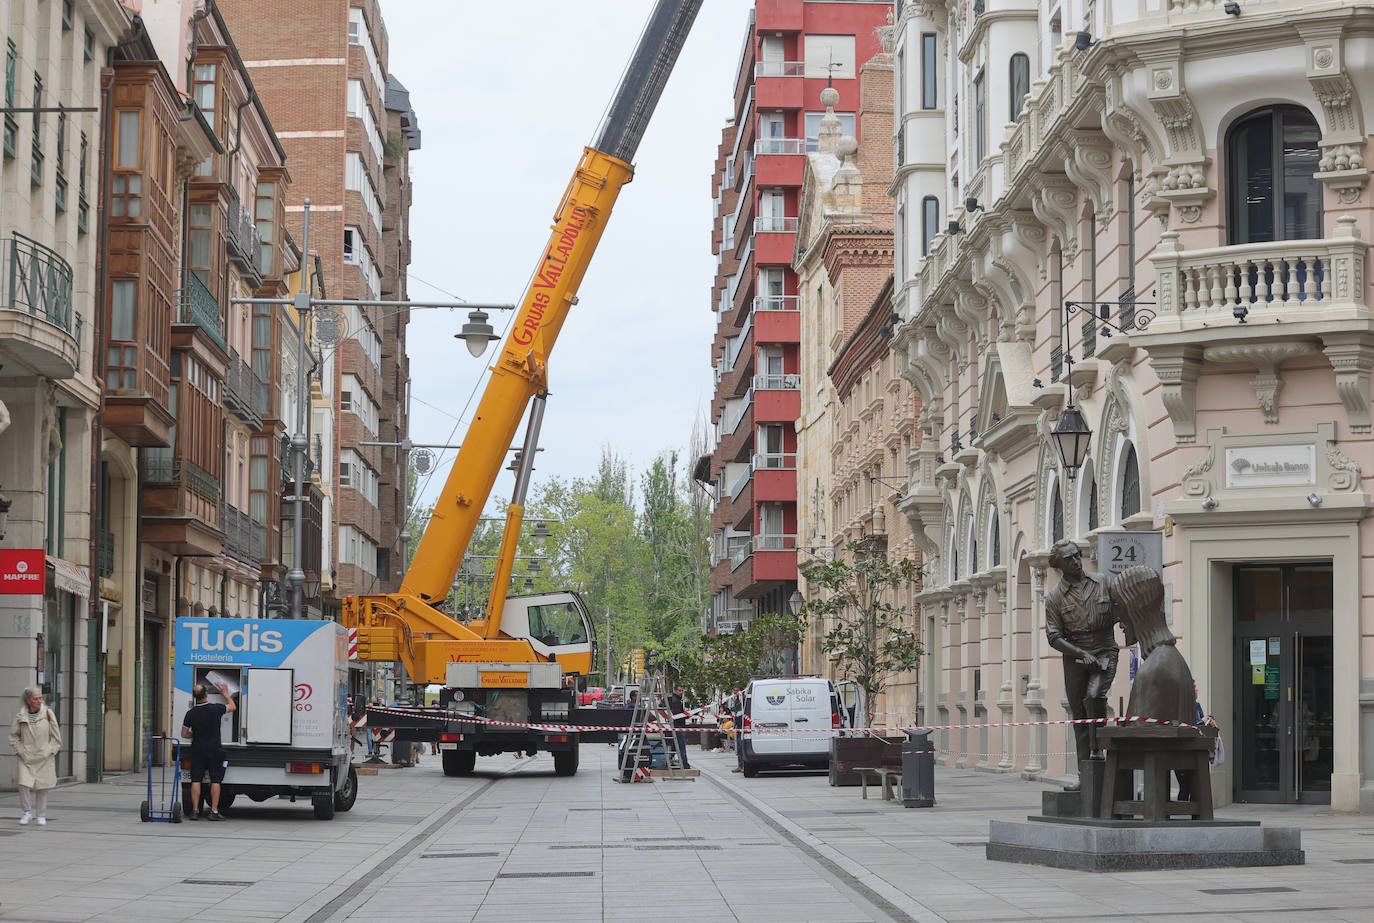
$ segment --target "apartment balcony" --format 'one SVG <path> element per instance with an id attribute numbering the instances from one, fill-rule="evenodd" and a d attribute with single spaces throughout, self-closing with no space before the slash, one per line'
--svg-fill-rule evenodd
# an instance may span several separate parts
<path id="1" fill-rule="evenodd" d="M 256 430 L 260 430 L 262 426 L 262 411 L 259 406 L 265 402 L 267 386 L 242 359 L 235 349 L 229 348 L 229 360 L 225 373 L 223 395 L 225 406 L 245 423 Z"/>
<path id="2" fill-rule="evenodd" d="M 726 492 L 717 503 L 715 525 L 726 526 L 738 530 L 746 530 L 751 527 L 754 509 L 753 472 L 747 468 L 734 479 L 733 483 L 726 485 Z"/>
<path id="3" fill-rule="evenodd" d="M 770 187 L 785 186 L 798 187 L 802 184 L 806 161 L 805 140 L 800 138 L 759 138 L 754 143 L 756 184 Z"/>
<path id="4" fill-rule="evenodd" d="M 755 406 L 753 415 L 756 422 L 774 422 L 791 423 L 800 417 L 801 405 L 799 386 L 799 375 L 775 375 L 773 376 L 756 376 L 753 400 Z"/>
<path id="5" fill-rule="evenodd" d="M 717 429 L 717 441 L 716 460 L 718 464 L 744 461 L 751 454 L 754 430 L 755 404 L 753 391 L 747 391 L 737 405 L 724 411 Z"/>
<path id="6" fill-rule="evenodd" d="M 752 495 L 757 502 L 797 502 L 797 464 L 795 454 L 788 453 L 754 454 L 752 466 Z"/>
<path id="7" fill-rule="evenodd" d="M 195 273 L 190 273 L 187 277 L 186 285 L 179 293 L 177 323 L 194 326 L 222 351 L 227 354 L 228 350 L 224 336 L 221 307 L 215 297 Z"/>
<path id="8" fill-rule="evenodd" d="M 1324 356 L 1332 365 L 1351 431 L 1369 433 L 1371 421 L 1370 369 L 1374 367 L 1374 312 L 1364 300 L 1368 242 L 1359 239 L 1354 217 L 1341 216 L 1332 238 L 1258 243 L 1187 251 L 1180 249 L 1178 233 L 1165 231 L 1152 259 L 1157 273 L 1157 316 L 1151 316 L 1145 306 L 1135 309 L 1133 333 L 1098 350 L 1105 357 L 1115 359 L 1117 351 L 1142 346 L 1162 384 L 1162 400 L 1180 442 L 1196 439 L 1195 398 L 1198 377 L 1204 363 L 1248 364 L 1260 372 L 1252 382 L 1258 405 L 1268 422 L 1278 422 L 1276 395 L 1282 384 L 1279 367 L 1285 361 L 1302 356 Z"/>
<path id="9" fill-rule="evenodd" d="M 805 69 L 804 61 L 758 61 L 754 66 L 755 90 L 760 109 L 788 109 L 795 110 L 805 108 L 804 85 L 803 77 Z"/>
<path id="10" fill-rule="evenodd" d="M 220 554 L 224 543 L 224 534 L 220 531 L 221 509 L 219 482 L 215 476 L 187 459 L 168 450 L 146 451 L 143 465 L 142 520 L 143 540 L 169 553 L 193 556 L 212 556 Z"/>
<path id="11" fill-rule="evenodd" d="M 222 548 L 223 554 L 256 568 L 266 556 L 266 535 L 265 528 L 254 522 L 249 515 L 226 502 L 221 504 L 221 524 L 224 535 Z"/>
<path id="12" fill-rule="evenodd" d="M 753 299 L 755 340 L 760 343 L 800 343 L 800 313 L 798 309 L 799 298 L 790 294 L 789 296 L 757 296 Z"/>
<path id="13" fill-rule="evenodd" d="M 742 599 L 761 597 L 785 583 L 795 581 L 797 576 L 797 544 L 795 535 L 755 535 L 732 558 L 732 590 L 735 597 Z"/>
<path id="14" fill-rule="evenodd" d="M 764 216 L 755 218 L 754 222 L 756 262 L 761 265 L 792 265 L 795 236 L 799 219 L 779 216 Z"/>
<path id="15" fill-rule="evenodd" d="M 54 379 L 72 378 L 80 368 L 82 317 L 73 311 L 73 275 L 71 267 L 57 252 L 33 239 L 15 232 L 9 240 L 0 241 L 0 271 L 4 274 L 0 289 L 0 365 L 22 368 L 31 373 Z"/>

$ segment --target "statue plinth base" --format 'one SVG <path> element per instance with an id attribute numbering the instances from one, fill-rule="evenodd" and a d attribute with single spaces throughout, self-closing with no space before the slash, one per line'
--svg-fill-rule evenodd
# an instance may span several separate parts
<path id="1" fill-rule="evenodd" d="M 1089 871 L 1116 871 L 1289 865 L 1304 864 L 1300 827 L 1262 827 L 1258 821 L 1214 820 L 1207 757 L 1216 731 L 1153 725 L 1127 725 L 1098 729 L 1097 741 L 1107 748 L 1107 758 L 1080 761 L 1080 791 L 1044 791 L 1041 816 L 1030 816 L 1026 823 L 991 821 L 987 859 Z M 1191 798 L 1182 801 L 1170 799 L 1170 778 L 1175 769 L 1193 772 Z M 1144 784 L 1137 789 L 1136 772 L 1140 771 Z"/>

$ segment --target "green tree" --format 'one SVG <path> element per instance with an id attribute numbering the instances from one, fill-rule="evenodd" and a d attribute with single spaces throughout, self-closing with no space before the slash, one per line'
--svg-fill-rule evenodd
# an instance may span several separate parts
<path id="1" fill-rule="evenodd" d="M 916 586 L 923 574 L 919 565 L 909 559 L 889 560 L 881 546 L 871 543 L 850 542 L 847 546 L 848 558 L 825 563 L 808 574 L 808 582 L 819 591 L 817 597 L 802 604 L 800 615 L 806 619 L 816 619 L 829 626 L 822 640 L 822 649 L 836 662 L 841 675 L 856 682 L 864 691 L 871 708 L 891 675 L 915 669 L 923 652 L 910 610 L 894 601 L 898 590 Z"/>
<path id="2" fill-rule="evenodd" d="M 752 679 L 786 672 L 793 649 L 805 634 L 806 618 L 772 613 L 762 613 L 751 620 L 747 630 L 733 634 L 701 637 L 700 646 L 681 651 L 675 661 L 679 681 L 688 688 L 694 701 L 706 701 L 744 686 Z"/>

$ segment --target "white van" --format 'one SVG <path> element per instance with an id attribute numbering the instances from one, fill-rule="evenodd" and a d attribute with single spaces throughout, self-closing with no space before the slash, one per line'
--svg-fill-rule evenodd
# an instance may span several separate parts
<path id="1" fill-rule="evenodd" d="M 741 741 L 743 774 L 753 778 L 760 769 L 794 766 L 825 768 L 829 763 L 830 740 L 836 736 L 842 725 L 842 717 L 837 687 L 831 680 L 815 676 L 752 680 L 744 691 L 744 706 L 742 728 L 748 731 Z"/>

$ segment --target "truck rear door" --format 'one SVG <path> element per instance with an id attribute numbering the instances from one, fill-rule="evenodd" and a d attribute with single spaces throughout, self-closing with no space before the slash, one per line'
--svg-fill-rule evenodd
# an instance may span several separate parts
<path id="1" fill-rule="evenodd" d="M 246 681 L 241 699 L 244 712 L 245 733 L 249 744 L 290 744 L 294 709 L 294 673 L 293 669 L 249 668 L 246 672 Z"/>
<path id="2" fill-rule="evenodd" d="M 793 754 L 795 747 L 790 731 L 793 725 L 791 704 L 788 700 L 786 681 L 763 681 L 754 684 L 750 701 L 751 709 L 751 727 L 754 732 L 751 736 L 753 751 L 759 756 L 783 756 Z"/>

